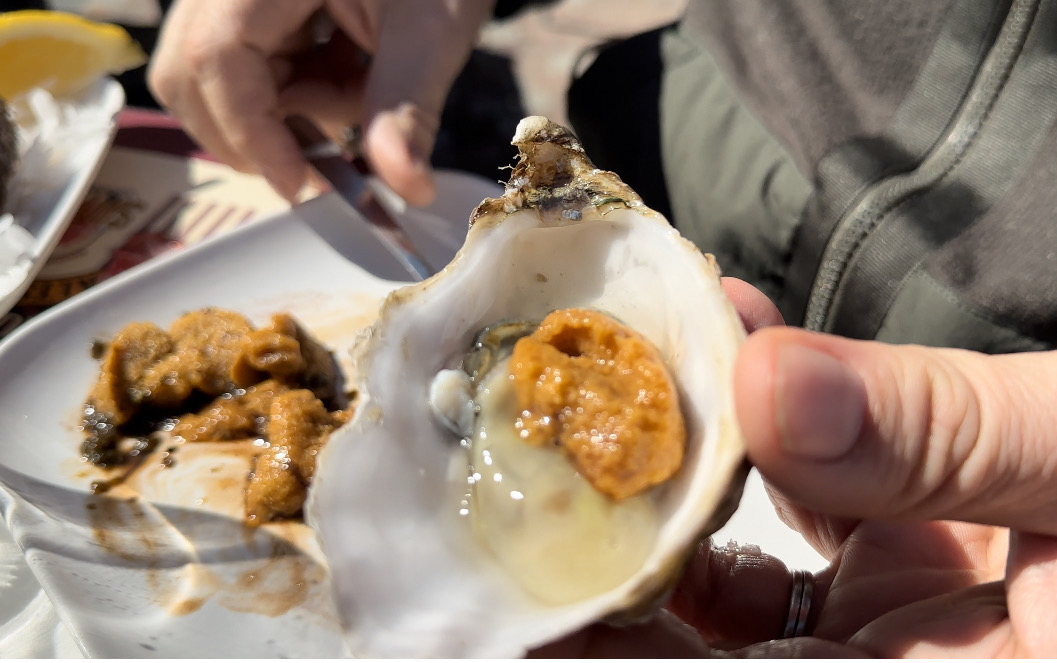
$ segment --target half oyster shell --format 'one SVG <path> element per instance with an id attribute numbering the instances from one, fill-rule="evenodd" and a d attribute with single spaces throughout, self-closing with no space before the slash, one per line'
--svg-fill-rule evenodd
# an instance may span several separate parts
<path id="1" fill-rule="evenodd" d="M 731 386 L 734 357 L 745 334 L 733 307 L 723 292 L 715 261 L 684 239 L 614 174 L 595 169 L 569 131 L 543 118 L 531 117 L 520 122 L 513 141 L 521 153 L 503 197 L 485 200 L 475 211 L 464 247 L 445 269 L 428 280 L 395 290 L 353 353 L 362 402 L 352 423 L 335 433 L 319 458 L 306 515 L 317 530 L 331 569 L 336 601 L 352 654 L 369 657 L 514 657 L 600 619 L 634 619 L 660 604 L 699 540 L 719 528 L 736 508 L 747 469 L 735 417 Z M 459 510 L 466 483 L 467 451 L 433 413 L 429 390 L 437 374 L 458 364 L 481 329 L 510 320 L 541 320 L 552 311 L 575 306 L 605 312 L 648 338 L 659 349 L 677 386 L 688 435 L 681 470 L 647 495 L 658 518 L 655 533 L 635 571 L 616 587 L 565 603 L 540 600 L 513 578 Z"/>

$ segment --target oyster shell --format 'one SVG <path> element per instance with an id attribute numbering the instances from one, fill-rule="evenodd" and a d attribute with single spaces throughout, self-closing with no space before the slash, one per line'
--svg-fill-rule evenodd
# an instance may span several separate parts
<path id="1" fill-rule="evenodd" d="M 715 261 L 685 240 L 614 174 L 595 169 L 576 140 L 566 129 L 537 116 L 520 122 L 513 142 L 521 153 L 503 197 L 485 200 L 474 212 L 464 247 L 445 269 L 428 280 L 393 291 L 353 353 L 362 401 L 353 422 L 334 434 L 319 460 L 307 510 L 308 521 L 317 529 L 331 569 L 335 597 L 352 654 L 370 657 L 513 657 L 602 618 L 634 618 L 660 603 L 700 539 L 720 527 L 737 505 L 747 468 L 734 414 L 731 386 L 732 363 L 745 331 L 723 291 Z M 435 375 L 459 362 L 481 329 L 510 320 L 541 320 L 552 311 L 575 306 L 605 312 L 648 338 L 660 351 L 678 387 L 687 433 L 684 461 L 676 475 L 647 494 L 658 525 L 630 576 L 597 594 L 560 601 L 541 600 L 518 583 L 460 512 L 468 453 L 433 413 L 429 401 Z"/>

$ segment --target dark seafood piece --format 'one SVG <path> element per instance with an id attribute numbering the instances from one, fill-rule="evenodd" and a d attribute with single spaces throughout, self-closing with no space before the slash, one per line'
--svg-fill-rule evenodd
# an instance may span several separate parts
<path id="1" fill-rule="evenodd" d="M 7 189 L 16 169 L 18 160 L 18 146 L 16 129 L 10 115 L 9 109 L 4 100 L 0 97 L 0 212 L 3 211 L 6 201 Z"/>

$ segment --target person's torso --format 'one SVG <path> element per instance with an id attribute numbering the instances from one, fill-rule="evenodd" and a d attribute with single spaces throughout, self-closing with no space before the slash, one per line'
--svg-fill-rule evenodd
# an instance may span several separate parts
<path id="1" fill-rule="evenodd" d="M 1057 1 L 907 0 L 739 0 L 735 2 L 691 1 L 678 44 L 669 47 L 671 97 L 704 98 L 699 107 L 677 102 L 662 120 L 666 177 L 671 180 L 674 220 L 734 274 L 758 284 L 778 302 L 789 323 L 853 337 L 971 348 L 992 353 L 1057 347 L 1057 71 Z M 678 181 L 681 164 L 691 149 L 706 150 L 717 165 L 705 165 L 707 182 Z M 694 80 L 678 67 L 704 57 L 716 72 Z M 697 140 L 688 138 L 692 122 L 707 124 Z"/>

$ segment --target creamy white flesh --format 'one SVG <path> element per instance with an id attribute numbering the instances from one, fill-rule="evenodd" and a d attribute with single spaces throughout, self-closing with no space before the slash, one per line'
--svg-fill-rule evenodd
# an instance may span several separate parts
<path id="1" fill-rule="evenodd" d="M 616 502 L 594 489 L 556 447 L 533 447 L 520 440 L 514 425 L 517 415 L 512 379 L 503 361 L 483 379 L 475 398 L 479 410 L 470 443 L 469 503 L 459 512 L 471 517 L 477 532 L 508 572 L 530 593 L 546 603 L 567 603 L 590 597 L 619 586 L 639 569 L 653 548 L 658 528 L 656 508 L 648 493 Z"/>

